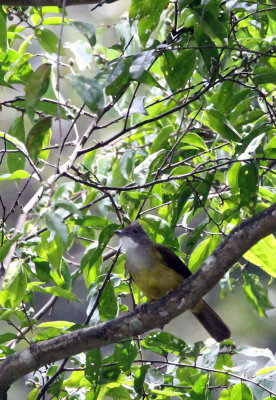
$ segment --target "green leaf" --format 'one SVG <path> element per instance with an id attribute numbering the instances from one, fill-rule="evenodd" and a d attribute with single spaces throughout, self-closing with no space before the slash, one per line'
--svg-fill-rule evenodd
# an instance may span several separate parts
<path id="1" fill-rule="evenodd" d="M 25 87 L 26 99 L 26 105 L 27 113 L 31 121 L 33 121 L 35 113 L 36 106 L 39 100 L 48 89 L 50 81 L 51 68 L 51 64 L 42 64 L 30 77 Z"/>
<path id="2" fill-rule="evenodd" d="M 10 249 L 13 244 L 14 243 L 20 238 L 21 234 L 14 235 L 11 239 L 7 240 L 1 245 L 0 250 L 0 262 L 2 262 L 8 253 Z"/>
<path id="3" fill-rule="evenodd" d="M 207 173 L 204 178 L 204 180 L 201 180 L 196 189 L 198 194 L 194 199 L 194 210 L 196 210 L 204 205 L 207 200 L 209 192 L 211 188 L 212 183 L 214 179 L 214 174 L 210 173 Z M 200 200 L 199 201 L 198 195 L 200 196 Z"/>
<path id="4" fill-rule="evenodd" d="M 115 97 L 119 96 L 129 85 L 131 78 L 130 73 L 130 69 L 132 58 L 131 57 L 127 58 L 121 58 L 112 62 L 108 64 L 109 70 L 108 76 L 105 83 L 106 90 L 106 94 Z"/>
<path id="5" fill-rule="evenodd" d="M 81 224 L 81 226 L 90 227 L 97 229 L 101 229 L 107 226 L 110 222 L 106 217 L 102 217 L 93 215 L 85 215 L 87 216 L 82 216 L 82 218 L 80 220 L 78 219 L 75 221 Z"/>
<path id="6" fill-rule="evenodd" d="M 41 242 L 35 246 L 36 251 L 40 258 L 47 262 L 48 261 L 52 265 L 54 269 L 60 272 L 62 257 L 64 250 L 61 240 L 57 234 L 54 238 L 50 238 L 52 233 L 48 230 L 47 230 L 40 235 L 41 239 Z M 46 274 L 43 279 L 48 279 L 47 276 L 49 272 L 47 265 L 45 266 L 45 270 Z M 38 268 L 43 268 L 44 266 L 42 263 L 40 266 L 37 265 Z M 39 275 L 40 277 L 41 270 Z"/>
<path id="7" fill-rule="evenodd" d="M 120 159 L 120 170 L 122 175 L 125 179 L 129 179 L 131 175 L 133 168 L 134 161 L 135 157 L 135 152 L 133 149 L 129 149 L 125 151 Z"/>
<path id="8" fill-rule="evenodd" d="M 51 17 L 43 19 L 42 24 L 43 25 L 63 25 L 61 24 L 67 25 L 70 20 L 66 18 L 63 19 L 62 17 Z"/>
<path id="9" fill-rule="evenodd" d="M 240 202 L 241 206 L 248 206 L 253 207 L 256 202 L 258 189 L 259 179 L 259 169 L 257 163 L 253 161 L 253 162 L 243 165 L 239 170 L 238 179 L 238 183 L 240 190 Z"/>
<path id="10" fill-rule="evenodd" d="M 24 298 L 26 294 L 27 281 L 27 277 L 25 272 L 23 263 L 21 262 L 15 262 L 11 263 L 7 272 L 4 280 L 3 287 L 0 294 L 0 304 L 4 307 L 10 308 L 14 308 L 18 307 Z"/>
<path id="11" fill-rule="evenodd" d="M 269 374 L 270 372 L 275 371 L 276 371 L 276 366 L 271 366 L 273 367 L 267 367 L 259 369 L 256 373 L 256 376 L 261 375 Z"/>
<path id="12" fill-rule="evenodd" d="M 39 285 L 39 282 L 35 282 L 35 284 L 31 283 L 27 284 L 27 289 L 31 291 L 35 291 L 43 293 L 47 293 L 55 296 L 64 298 L 68 300 L 79 302 L 81 302 L 80 301 L 77 296 L 73 293 L 62 288 L 57 286 L 43 287 Z"/>
<path id="13" fill-rule="evenodd" d="M 238 162 L 235 162 L 227 172 L 227 176 L 228 182 L 229 183 L 232 194 L 234 194 L 239 193 L 240 189 L 238 182 L 239 171 L 241 167 L 241 163 L 237 161 Z"/>
<path id="14" fill-rule="evenodd" d="M 242 256 L 247 260 L 254 264 L 259 266 L 267 273 L 276 279 L 276 238 L 272 235 L 270 235 L 262 239 L 256 244 L 247 252 Z"/>
<path id="15" fill-rule="evenodd" d="M 192 273 L 194 273 L 203 263 L 207 258 L 219 244 L 220 238 L 217 236 L 210 236 L 212 237 L 207 237 L 206 239 L 199 243 L 199 245 L 193 251 L 189 260 L 189 268 Z"/>
<path id="16" fill-rule="evenodd" d="M 0 335 L 0 344 L 2 344 L 6 342 L 10 341 L 14 339 L 16 339 L 19 337 L 16 334 L 9 332 L 5 333 Z"/>
<path id="17" fill-rule="evenodd" d="M 9 170 L 12 173 L 16 171 L 17 170 L 23 170 L 25 165 L 25 156 L 20 152 L 16 153 L 8 153 L 7 158 L 7 162 Z M 19 140 L 24 143 L 25 141 L 25 136 L 24 121 L 23 116 L 21 116 L 14 120 L 12 124 L 9 129 L 9 135 L 13 137 L 15 137 Z M 14 149 L 14 146 L 10 143 L 8 141 L 7 145 L 7 149 Z"/>
<path id="18" fill-rule="evenodd" d="M 241 142 L 241 139 L 238 133 L 235 129 L 225 117 L 217 110 L 213 109 L 209 109 L 204 112 L 204 118 L 203 120 L 206 125 L 219 134 L 224 138 L 230 141 L 239 142 Z M 196 118 L 199 119 L 201 118 Z"/>
<path id="19" fill-rule="evenodd" d="M 82 214 L 81 212 L 75 204 L 69 201 L 65 200 L 59 200 L 55 202 L 54 207 L 55 209 L 60 208 L 62 208 L 66 210 L 72 214 L 73 215 L 78 215 L 81 220 L 82 220 Z"/>
<path id="20" fill-rule="evenodd" d="M 173 204 L 176 204 L 175 205 L 172 210 L 172 213 L 171 226 L 174 230 L 182 213 L 182 211 L 189 198 L 192 194 L 192 190 L 190 186 L 187 186 L 186 182 L 181 184 L 177 191 L 173 196 Z"/>
<path id="21" fill-rule="evenodd" d="M 72 87 L 78 94 L 91 111 L 97 113 L 95 114 L 100 114 L 103 109 L 104 105 L 104 100 L 102 87 L 100 85 L 94 78 L 87 77 L 82 75 L 70 75 L 70 74 L 65 77 L 69 80 Z"/>
<path id="22" fill-rule="evenodd" d="M 47 340 L 52 338 L 58 336 L 63 333 L 60 329 L 55 328 L 51 328 L 39 332 L 35 334 L 35 340 L 36 342 L 44 340 Z"/>
<path id="23" fill-rule="evenodd" d="M 275 84 L 276 82 L 276 71 L 271 70 L 271 71 L 259 74 L 254 76 L 253 79 L 253 80 L 256 85 L 261 84 L 271 83 Z"/>
<path id="24" fill-rule="evenodd" d="M 195 67 L 196 57 L 196 52 L 193 50 L 182 50 L 180 55 L 176 57 L 173 52 L 167 52 L 163 55 L 162 59 L 163 61 L 162 66 L 162 70 L 164 74 L 166 80 L 172 92 L 179 90 L 179 88 L 185 88 L 187 82 L 191 77 L 193 73 Z"/>
<path id="25" fill-rule="evenodd" d="M 0 181 L 11 180 L 21 179 L 25 179 L 30 177 L 30 174 L 23 170 L 19 170 L 17 171 L 16 171 L 11 174 L 5 174 L 1 176 L 0 177 Z"/>
<path id="26" fill-rule="evenodd" d="M 190 132 L 187 132 L 183 138 L 181 139 L 181 143 L 186 143 L 194 146 L 198 148 L 201 148 L 205 150 L 208 150 L 208 148 L 203 140 L 198 134 Z"/>
<path id="27" fill-rule="evenodd" d="M 164 127 L 157 135 L 155 139 L 150 147 L 150 153 L 152 154 L 157 152 L 161 150 L 159 149 L 163 149 L 163 145 L 167 142 L 170 135 L 171 134 L 175 131 L 175 128 L 171 125 L 167 125 L 169 126 Z"/>
<path id="28" fill-rule="evenodd" d="M 63 330 L 65 329 L 63 328 L 71 328 L 74 324 L 73 322 L 65 321 L 51 321 L 47 322 L 44 322 L 37 325 L 38 328 L 57 328 Z"/>
<path id="29" fill-rule="evenodd" d="M 154 50 L 149 50 L 137 54 L 133 57 L 129 71 L 130 75 L 133 79 L 138 80 L 142 75 L 147 67 L 149 67 L 152 63 L 154 59 Z"/>
<path id="30" fill-rule="evenodd" d="M 244 383 L 239 383 L 235 385 L 230 389 L 230 395 L 229 400 L 253 400 L 253 395 L 251 389 Z"/>
<path id="31" fill-rule="evenodd" d="M 201 376 L 197 380 L 193 386 L 193 388 L 191 394 L 191 398 L 194 400 L 205 400 L 206 398 L 206 393 L 208 378 L 208 374 L 205 374 Z"/>
<path id="32" fill-rule="evenodd" d="M 1 12 L 0 13 L 0 50 L 4 53 L 6 53 L 8 49 L 7 31 L 7 26 L 6 21 L 3 16 Z"/>
<path id="33" fill-rule="evenodd" d="M 38 41 L 41 46 L 47 53 L 51 54 L 55 53 L 58 54 L 59 44 L 59 40 L 57 36 L 50 30 L 43 27 L 40 27 L 35 29 L 35 33 Z M 60 47 L 60 55 L 65 55 L 65 52 L 62 45 Z"/>
<path id="34" fill-rule="evenodd" d="M 150 367 L 150 365 L 143 365 L 135 372 L 134 383 L 134 389 L 138 394 L 142 394 L 143 390 L 143 387 L 146 375 Z"/>
<path id="35" fill-rule="evenodd" d="M 152 86 L 162 88 L 162 87 L 159 83 L 152 75 L 148 70 L 145 70 L 141 76 L 141 77 L 137 79 L 138 82 L 146 84 Z"/>
<path id="36" fill-rule="evenodd" d="M 100 349 L 94 349 L 89 351 L 88 351 L 86 355 L 86 361 L 85 376 L 88 381 L 94 384 L 97 384 L 102 370 L 102 354 Z"/>
<path id="37" fill-rule="evenodd" d="M 99 390 L 102 390 L 103 389 L 105 384 L 107 384 L 111 382 L 117 382 L 120 375 L 120 370 L 118 366 L 116 365 L 109 365 L 111 366 L 106 366 L 102 371 L 102 375 L 99 382 L 99 385 L 102 385 L 102 388 Z M 104 392 L 103 390 L 102 396 L 99 398 L 104 399 L 105 390 Z"/>
<path id="38" fill-rule="evenodd" d="M 183 354 L 183 351 L 188 348 L 187 344 L 181 339 L 169 333 L 165 332 L 153 332 L 148 335 L 141 341 L 141 345 L 144 349 L 152 351 L 163 356 L 167 357 L 170 352 L 177 355 Z"/>
<path id="39" fill-rule="evenodd" d="M 137 18 L 139 19 L 138 26 L 138 30 L 140 39 L 143 45 L 145 45 L 151 34 L 157 27 L 160 21 L 160 17 L 165 7 L 168 3 L 168 0 L 160 0 L 157 2 L 154 0 L 133 0 L 130 8 L 129 15 L 131 23 Z"/>
<path id="40" fill-rule="evenodd" d="M 276 136 L 274 136 L 268 143 L 266 147 L 265 148 L 265 156 L 271 158 L 276 158 Z"/>
<path id="41" fill-rule="evenodd" d="M 117 343 L 115 348 L 114 355 L 115 360 L 118 362 L 119 366 L 122 370 L 127 372 L 130 368 L 138 353 L 137 347 L 134 341 L 133 343 L 129 341 L 128 342 L 122 343 Z"/>
<path id="42" fill-rule="evenodd" d="M 152 154 L 147 157 L 136 167 L 135 168 L 133 172 L 134 178 L 136 182 L 138 185 L 142 185 L 146 182 L 148 177 L 150 173 L 150 168 L 153 163 L 160 154 L 164 153 L 165 150 L 162 149 Z"/>
<path id="43" fill-rule="evenodd" d="M 212 73 L 215 67 L 215 62 L 218 58 L 218 51 L 215 44 L 210 38 L 207 34 L 205 34 L 201 28 L 196 26 L 195 29 L 195 38 L 199 47 L 200 47 L 200 52 L 204 61 L 206 68 L 208 76 Z"/>
<path id="44" fill-rule="evenodd" d="M 58 214 L 54 212 L 50 212 L 50 213 L 45 214 L 45 222 L 48 229 L 57 235 L 60 239 L 63 245 L 64 249 L 66 249 L 68 245 L 68 231 L 66 226 L 63 221 L 63 220 Z"/>
<path id="45" fill-rule="evenodd" d="M 43 160 L 45 155 L 44 151 L 41 151 L 44 146 L 45 142 L 48 142 L 51 135 L 51 117 L 48 117 L 41 119 L 33 126 L 28 135 L 26 143 L 26 147 L 28 151 L 31 158 L 36 161 L 38 157 L 42 156 Z"/>
<path id="46" fill-rule="evenodd" d="M 245 295 L 248 300 L 253 306 L 257 311 L 259 315 L 263 317 L 266 316 L 266 310 L 272 309 L 275 307 L 271 303 L 268 298 L 268 291 L 266 287 L 262 283 L 257 275 L 253 274 L 248 274 L 245 270 L 243 273 L 244 284 L 243 287 Z"/>
<path id="47" fill-rule="evenodd" d="M 118 312 L 118 308 L 117 299 L 114 289 L 113 283 L 110 280 L 105 286 L 100 298 L 98 307 L 101 321 L 107 321 L 116 317 Z"/>
<path id="48" fill-rule="evenodd" d="M 33 73 L 32 67 L 28 61 L 32 56 L 31 54 L 27 53 L 25 53 L 17 60 L 13 63 L 8 71 L 5 75 L 5 80 L 9 82 L 10 83 L 21 83 L 26 84 L 32 75 Z"/>
<path id="49" fill-rule="evenodd" d="M 115 229 L 118 229 L 118 225 L 114 224 L 110 224 L 106 226 L 102 229 L 102 230 L 99 237 L 98 246 L 95 250 L 95 248 L 89 249 L 89 250 L 82 259 L 81 262 L 81 267 L 84 268 L 87 264 L 92 268 L 94 264 L 100 257 L 102 253 L 110 239 L 113 235 Z"/>
<path id="50" fill-rule="evenodd" d="M 40 388 L 36 388 L 34 389 L 30 392 L 26 398 L 26 400 L 35 400 L 37 397 L 40 391 Z"/>
<path id="51" fill-rule="evenodd" d="M 80 31 L 87 39 L 91 46 L 91 47 L 95 45 L 96 44 L 95 29 L 94 25 L 90 23 L 84 22 L 75 21 L 71 21 L 70 24 Z"/>

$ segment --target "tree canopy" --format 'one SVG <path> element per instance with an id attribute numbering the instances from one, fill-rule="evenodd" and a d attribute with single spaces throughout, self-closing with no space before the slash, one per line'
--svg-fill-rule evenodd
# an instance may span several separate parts
<path id="1" fill-rule="evenodd" d="M 111 23 L 104 21 L 90 22 L 96 12 L 116 9 L 118 1 L 102 1 L 85 8 L 83 18 L 73 16 L 77 8 L 67 8 L 66 0 L 50 7 L 45 0 L 40 7 L 28 2 L 8 2 L 0 7 L 0 72 L 2 125 L 0 135 L 0 226 L 1 230 L 0 269 L 0 399 L 4 399 L 16 380 L 30 373 L 26 382 L 29 389 L 28 400 L 49 398 L 56 399 L 182 399 L 259 400 L 276 398 L 276 363 L 272 348 L 259 348 L 230 339 L 220 343 L 210 340 L 191 343 L 185 340 L 185 326 L 179 338 L 167 331 L 165 324 L 178 315 L 192 308 L 213 286 L 219 288 L 222 310 L 229 294 L 240 287 L 244 290 L 241 301 L 250 303 L 252 311 L 263 317 L 272 318 L 273 305 L 267 292 L 276 275 L 276 193 L 275 85 L 276 81 L 276 7 L 270 1 L 202 0 L 132 0 L 129 10 Z M 193 275 L 178 289 L 157 302 L 144 304 L 147 300 L 125 273 L 125 255 L 120 252 L 113 232 L 137 218 L 153 240 L 167 246 L 186 262 Z M 80 323 L 69 317 L 72 303 L 81 303 L 86 310 L 86 318 Z M 44 317 L 63 300 L 64 319 Z"/>

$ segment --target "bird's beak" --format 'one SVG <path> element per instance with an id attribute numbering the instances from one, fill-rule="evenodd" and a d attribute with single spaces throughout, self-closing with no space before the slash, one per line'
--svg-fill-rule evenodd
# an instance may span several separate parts
<path id="1" fill-rule="evenodd" d="M 114 233 L 119 236 L 122 236 L 122 230 L 115 230 Z"/>

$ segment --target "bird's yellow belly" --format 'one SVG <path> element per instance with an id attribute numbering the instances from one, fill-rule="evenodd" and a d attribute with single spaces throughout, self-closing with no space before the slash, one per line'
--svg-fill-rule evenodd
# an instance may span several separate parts
<path id="1" fill-rule="evenodd" d="M 166 295 L 170 290 L 175 289 L 182 283 L 183 277 L 176 272 L 172 269 L 161 263 L 155 266 L 141 266 L 137 269 L 130 270 L 130 274 L 135 282 L 146 296 L 151 300 L 160 298 Z"/>

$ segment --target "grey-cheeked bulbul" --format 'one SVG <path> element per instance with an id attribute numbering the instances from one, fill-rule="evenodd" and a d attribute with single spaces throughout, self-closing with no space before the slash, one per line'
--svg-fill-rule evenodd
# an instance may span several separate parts
<path id="1" fill-rule="evenodd" d="M 126 261 L 125 266 L 133 280 L 147 297 L 150 300 L 158 299 L 166 295 L 170 290 L 175 289 L 180 286 L 184 279 L 188 278 L 192 274 L 188 268 L 174 252 L 167 247 L 152 241 L 137 220 L 122 230 L 114 231 L 121 238 L 121 249 L 126 255 Z M 213 310 L 202 298 L 195 308 L 191 310 L 194 315 L 214 339 L 219 342 L 230 337 L 230 330 L 214 310 Z"/>

